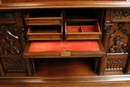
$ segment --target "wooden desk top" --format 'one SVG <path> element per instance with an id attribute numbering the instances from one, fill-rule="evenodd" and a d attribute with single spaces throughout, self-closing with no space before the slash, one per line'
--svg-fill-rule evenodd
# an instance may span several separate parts
<path id="1" fill-rule="evenodd" d="M 48 0 L 50 1 L 35 2 L 37 1 L 33 2 L 28 1 L 30 2 L 17 2 L 19 3 L 13 2 L 3 3 L 1 2 L 0 6 L 0 10 L 4 10 L 19 9 L 34 9 L 45 8 L 43 9 L 48 8 L 130 8 L 130 2 L 124 1 L 86 1 L 84 0 L 80 1 L 74 0 L 76 1 L 72 0 L 70 1 L 66 0 L 68 1 L 63 0 L 61 1 L 62 0 L 52 1 Z"/>

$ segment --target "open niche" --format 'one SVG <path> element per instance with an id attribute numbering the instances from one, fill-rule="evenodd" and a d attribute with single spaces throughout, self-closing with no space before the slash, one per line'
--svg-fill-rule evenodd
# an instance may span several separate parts
<path id="1" fill-rule="evenodd" d="M 47 9 L 45 10 L 32 10 L 28 11 L 25 20 L 26 25 L 28 26 L 28 30 L 27 35 L 28 43 L 26 47 L 23 55 L 26 60 L 31 62 L 26 62 L 27 65 L 30 66 L 27 71 L 28 74 L 33 73 L 32 71 L 40 68 L 37 66 L 41 66 L 43 62 L 45 64 L 44 60 L 51 61 L 60 60 L 56 63 L 54 64 L 59 64 L 58 62 L 68 63 L 67 61 L 65 60 L 70 60 L 72 63 L 72 65 L 75 60 L 83 61 L 78 64 L 81 64 L 84 60 L 88 61 L 86 65 L 87 67 L 91 67 L 91 64 L 95 67 L 96 65 L 95 69 L 88 69 L 93 71 L 100 67 L 98 67 L 96 59 L 99 58 L 104 57 L 106 54 L 103 47 L 100 39 L 101 35 L 101 31 L 99 23 L 100 18 L 99 15 L 97 15 L 100 11 L 93 9 Z M 61 68 L 63 68 L 62 63 L 61 64 L 62 65 L 55 65 Z M 37 70 L 36 74 L 38 74 L 40 70 Z M 39 60 L 38 65 L 34 66 Z M 88 63 L 92 62 L 92 61 L 94 62 L 90 64 Z M 40 61 L 42 60 L 44 61 L 42 62 Z M 71 68 L 71 64 L 70 64 L 70 68 Z M 68 64 L 68 68 L 69 66 L 69 64 Z M 33 59 L 34 61 L 31 60 Z"/>

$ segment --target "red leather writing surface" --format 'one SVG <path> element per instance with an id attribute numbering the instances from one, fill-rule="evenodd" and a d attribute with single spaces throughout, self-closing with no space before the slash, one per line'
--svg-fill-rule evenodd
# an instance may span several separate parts
<path id="1" fill-rule="evenodd" d="M 97 41 L 49 41 L 51 42 L 47 41 L 44 41 L 40 42 L 32 42 L 28 51 L 31 52 L 38 52 L 53 51 L 64 51 L 68 50 L 73 51 L 99 51 L 100 50 L 98 45 Z"/>

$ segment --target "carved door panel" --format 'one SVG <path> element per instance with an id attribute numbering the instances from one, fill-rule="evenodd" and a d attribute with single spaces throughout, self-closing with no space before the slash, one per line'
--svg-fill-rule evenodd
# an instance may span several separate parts
<path id="1" fill-rule="evenodd" d="M 11 11 L 7 10 L 8 11 L 0 11 L 0 61 L 1 59 L 0 64 L 0 72 L 1 74 L 11 72 L 25 72 L 25 68 L 24 59 L 22 59 L 22 55 L 24 48 L 26 44 L 25 35 L 25 30 L 24 25 L 22 19 L 22 15 L 21 11 L 15 10 L 16 11 L 10 10 Z"/>
<path id="2" fill-rule="evenodd" d="M 107 51 L 106 64 L 104 68 L 105 71 L 120 71 L 124 72 L 128 65 L 127 59 L 128 60 L 129 47 L 130 43 L 129 45 L 130 37 L 130 10 L 128 9 L 107 9 L 106 14 L 105 24 L 103 36 L 103 44 L 106 51 Z"/>
<path id="3" fill-rule="evenodd" d="M 114 23 L 112 29 L 110 31 L 109 41 L 108 48 L 107 49 L 109 53 L 126 53 L 129 51 L 127 50 L 128 46 L 129 36 L 128 37 L 127 33 L 130 33 L 130 28 L 129 30 L 130 26 L 130 23 L 121 22 L 123 23 L 118 22 L 120 23 Z"/>
<path id="4" fill-rule="evenodd" d="M 2 54 L 3 56 L 6 55 L 4 56 L 9 55 L 20 55 L 22 51 L 21 48 L 19 40 L 19 35 L 18 31 L 20 30 L 16 29 L 18 28 L 14 26 L 16 25 L 0 25 L 0 45 L 2 50 Z"/>

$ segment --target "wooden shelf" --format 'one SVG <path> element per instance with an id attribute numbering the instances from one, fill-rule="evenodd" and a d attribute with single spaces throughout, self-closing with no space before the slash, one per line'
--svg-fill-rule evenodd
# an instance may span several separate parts
<path id="1" fill-rule="evenodd" d="M 63 31 L 62 26 L 58 25 L 51 25 L 49 26 L 32 26 L 28 27 L 28 31 L 27 34 L 28 40 L 62 40 L 63 35 L 62 37 L 63 34 L 62 33 Z"/>
<path id="2" fill-rule="evenodd" d="M 56 10 L 54 11 L 50 9 L 48 10 L 30 10 L 27 14 L 25 19 L 26 25 L 62 25 L 62 14 L 61 10 Z"/>
<path id="3" fill-rule="evenodd" d="M 74 59 L 68 59 L 65 58 L 61 59 L 37 59 L 33 60 L 36 62 L 34 62 L 36 65 L 36 74 L 35 72 L 34 76 L 49 77 L 67 77 L 76 76 L 74 77 L 79 76 L 94 76 L 98 75 L 94 72 L 95 66 L 95 59 L 93 58 L 81 59 L 83 58 L 76 59 L 78 58 Z"/>

